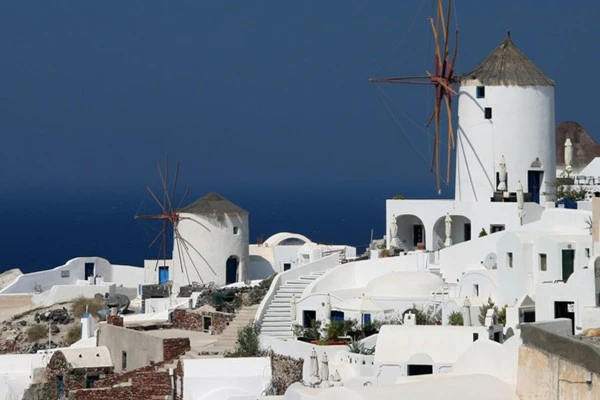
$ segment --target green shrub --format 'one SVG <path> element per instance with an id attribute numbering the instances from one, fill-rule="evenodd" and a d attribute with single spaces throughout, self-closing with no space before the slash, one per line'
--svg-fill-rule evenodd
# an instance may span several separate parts
<path id="1" fill-rule="evenodd" d="M 88 311 L 93 317 L 97 317 L 98 311 L 105 308 L 104 300 L 98 300 L 91 298 L 78 297 L 72 304 L 71 309 L 74 318 L 81 318 L 86 311 L 86 305 L 88 310 Z"/>
<path id="2" fill-rule="evenodd" d="M 485 229 L 483 228 L 482 228 L 479 234 L 479 237 L 483 237 L 488 235 Z"/>
<path id="3" fill-rule="evenodd" d="M 250 323 L 250 324 L 238 330 L 238 335 L 235 349 L 233 353 L 228 354 L 229 357 L 254 357 L 259 355 L 259 343 L 260 327 L 258 324 Z"/>
<path id="4" fill-rule="evenodd" d="M 457 311 L 453 311 L 449 316 L 449 324 L 455 326 L 463 326 L 464 324 L 463 316 L 461 312 Z"/>
<path id="5" fill-rule="evenodd" d="M 306 328 L 299 324 L 294 324 L 292 328 L 295 337 L 300 337 L 305 338 L 311 340 L 319 340 L 321 337 L 321 331 L 320 333 L 321 325 L 321 321 L 317 320 L 312 320 L 310 327 L 306 327 Z"/>
<path id="6" fill-rule="evenodd" d="M 498 324 L 505 325 L 506 325 L 506 313 L 507 305 L 504 305 L 498 312 Z"/>
<path id="7" fill-rule="evenodd" d="M 327 340 L 335 340 L 339 339 L 339 337 L 348 335 L 349 332 L 354 332 L 357 325 L 357 320 L 345 320 L 343 321 L 333 321 L 327 325 L 327 329 L 326 336 Z"/>
<path id="8" fill-rule="evenodd" d="M 349 350 L 349 352 L 358 354 L 367 355 L 373 355 L 375 351 L 375 347 L 371 348 L 365 346 L 365 344 L 357 340 L 353 340 L 348 344 Z"/>
<path id="9" fill-rule="evenodd" d="M 48 337 L 48 326 L 44 324 L 36 324 L 28 328 L 26 332 L 28 341 L 33 342 L 43 339 Z"/>
<path id="10" fill-rule="evenodd" d="M 410 309 L 405 311 L 404 314 L 409 313 L 407 312 L 411 312 L 416 315 L 415 316 L 416 325 L 435 325 L 436 323 L 436 319 L 428 314 L 422 310 L 417 308 L 413 305 L 413 308 Z"/>

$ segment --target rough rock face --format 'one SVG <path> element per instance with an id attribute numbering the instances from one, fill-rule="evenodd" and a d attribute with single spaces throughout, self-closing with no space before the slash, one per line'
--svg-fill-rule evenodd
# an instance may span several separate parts
<path id="1" fill-rule="evenodd" d="M 60 324 L 65 325 L 71 323 L 72 319 L 67 309 L 63 307 L 62 309 L 56 309 L 49 311 L 41 313 L 35 313 L 35 323 L 46 322 L 51 322 L 54 324 Z"/>
<path id="2" fill-rule="evenodd" d="M 573 145 L 573 160 L 572 165 L 575 170 L 580 169 L 584 167 L 596 157 L 600 157 L 600 146 L 585 130 L 579 123 L 572 121 L 563 121 L 556 126 L 556 162 L 557 166 L 564 166 L 564 143 L 568 137 Z"/>

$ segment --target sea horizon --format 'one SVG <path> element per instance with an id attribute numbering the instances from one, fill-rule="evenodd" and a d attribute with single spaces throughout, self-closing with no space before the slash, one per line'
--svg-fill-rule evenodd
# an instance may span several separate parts
<path id="1" fill-rule="evenodd" d="M 133 219 L 135 215 L 159 213 L 160 208 L 142 188 L 115 188 L 111 190 L 50 191 L 43 194 L 43 203 L 32 192 L 22 191 L 12 198 L 5 198 L 0 201 L 2 219 L 6 228 L 0 234 L 0 272 L 17 267 L 24 273 L 54 268 L 76 257 L 99 256 L 114 264 L 142 266 L 144 259 L 155 259 L 159 253 L 157 247 L 148 247 L 161 226 L 159 221 L 142 221 Z M 302 187 L 268 187 L 250 190 L 242 187 L 221 187 L 217 192 L 249 212 L 249 240 L 252 245 L 278 232 L 290 232 L 303 234 L 313 241 L 325 244 L 344 244 L 356 247 L 360 254 L 369 243 L 372 229 L 374 238 L 382 238 L 385 228 L 385 200 L 399 193 L 409 198 L 434 198 L 430 191 L 415 189 L 403 192 L 393 189 L 393 185 L 383 185 L 368 187 L 362 185 L 312 188 Z M 201 193 L 187 196 L 183 203 L 189 203 L 205 194 Z"/>

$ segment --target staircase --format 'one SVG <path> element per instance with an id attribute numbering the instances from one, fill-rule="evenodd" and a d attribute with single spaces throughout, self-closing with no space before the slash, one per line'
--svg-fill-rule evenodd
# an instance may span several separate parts
<path id="1" fill-rule="evenodd" d="M 163 366 L 162 370 L 168 371 L 169 368 L 176 368 L 178 361 L 188 359 L 215 358 L 222 358 L 225 352 L 234 352 L 237 339 L 238 330 L 254 321 L 255 315 L 259 304 L 241 308 L 237 311 L 236 315 L 222 333 L 216 336 L 216 342 L 211 345 L 200 347 L 194 347 L 192 343 L 191 349 Z"/>
<path id="2" fill-rule="evenodd" d="M 263 317 L 261 327 L 261 334 L 267 335 L 281 339 L 289 339 L 293 337 L 290 305 L 293 294 L 299 300 L 304 290 L 309 284 L 317 279 L 326 272 L 314 272 L 309 275 L 301 276 L 295 279 L 287 281 L 280 286 L 274 296 L 272 301 L 268 306 Z"/>

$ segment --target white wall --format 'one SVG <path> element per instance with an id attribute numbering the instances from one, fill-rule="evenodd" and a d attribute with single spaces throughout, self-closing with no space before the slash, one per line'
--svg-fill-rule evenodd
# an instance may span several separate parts
<path id="1" fill-rule="evenodd" d="M 476 97 L 477 82 L 468 85 L 460 84 L 458 99 L 459 124 L 457 130 L 455 194 L 457 200 L 468 201 L 489 202 L 496 186 L 496 174 L 502 154 L 506 161 L 508 188 L 509 192 L 516 192 L 518 181 L 522 183 L 524 190 L 527 191 L 528 171 L 535 160 L 539 158 L 544 170 L 543 182 L 552 182 L 556 177 L 555 146 L 554 87 L 550 86 L 531 87 L 509 86 L 485 86 L 485 98 L 480 99 Z M 484 107 L 492 107 L 492 119 L 486 120 L 484 114 Z M 551 192 L 552 188 L 547 184 L 543 184 L 540 193 Z M 542 205 L 548 196 L 541 195 Z"/>
<path id="2" fill-rule="evenodd" d="M 592 268 L 576 269 L 566 283 L 561 282 L 553 283 L 544 283 L 537 285 L 535 290 L 536 296 L 535 301 L 536 321 L 545 321 L 555 319 L 554 312 L 554 303 L 558 301 L 574 302 L 575 312 L 575 333 L 581 333 L 583 324 L 583 315 L 585 307 L 595 306 L 595 279 L 593 267 Z"/>
<path id="3" fill-rule="evenodd" d="M 219 400 L 228 399 L 233 396 L 260 396 L 270 386 L 272 377 L 270 357 L 250 357 L 245 358 L 197 359 L 189 359 L 183 360 L 183 369 L 184 373 L 183 384 L 184 391 L 183 400 Z"/>
<path id="4" fill-rule="evenodd" d="M 375 353 L 374 365 L 378 384 L 386 384 L 393 383 L 397 377 L 407 375 L 407 364 L 432 364 L 434 374 L 451 372 L 453 365 L 473 343 L 473 334 L 477 333 L 480 340 L 489 340 L 487 329 L 483 327 L 441 326 L 420 326 L 384 325 L 379 332 Z"/>
<path id="5" fill-rule="evenodd" d="M 32 303 L 39 305 L 48 306 L 58 303 L 70 301 L 74 300 L 79 297 L 93 298 L 95 294 L 99 293 L 103 295 L 106 293 L 113 295 L 116 293 L 116 287 L 114 283 L 103 283 L 105 284 L 93 285 L 54 285 L 49 291 L 38 294 L 34 294 L 32 297 Z"/>
<path id="6" fill-rule="evenodd" d="M 144 268 L 131 266 L 121 265 L 112 265 L 112 280 L 117 286 L 121 286 L 131 288 L 137 288 L 139 284 L 143 284 L 145 280 L 144 277 L 145 272 Z"/>
<path id="7" fill-rule="evenodd" d="M 8 400 L 15 399 L 21 399 L 24 392 L 32 382 L 32 378 L 35 369 L 44 367 L 49 359 L 40 354 L 10 354 L 6 355 L 0 355 L 0 399 L 4 399 Z"/>
<path id="8" fill-rule="evenodd" d="M 144 273 L 141 269 L 138 271 L 137 267 L 119 266 L 115 269 L 107 260 L 99 257 L 81 257 L 70 260 L 64 265 L 49 270 L 45 270 L 26 274 L 19 276 L 14 282 L 3 289 L 0 293 L 33 293 L 40 290 L 45 291 L 49 290 L 55 285 L 73 285 L 78 283 L 76 281 L 85 279 L 85 263 L 94 263 L 95 267 L 94 273 L 98 276 L 101 276 L 104 282 L 115 282 L 118 285 L 122 284 L 126 286 L 139 278 Z M 115 278 L 122 279 L 122 281 L 114 281 Z M 133 276 L 128 276 L 128 274 L 133 274 Z"/>

